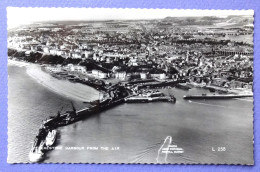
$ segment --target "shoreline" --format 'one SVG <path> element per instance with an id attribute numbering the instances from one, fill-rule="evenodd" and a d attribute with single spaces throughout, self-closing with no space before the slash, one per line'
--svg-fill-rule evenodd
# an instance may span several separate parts
<path id="1" fill-rule="evenodd" d="M 27 75 L 34 79 L 37 82 L 48 89 L 60 95 L 77 101 L 88 102 L 96 100 L 102 97 L 102 93 L 95 89 L 89 86 L 78 83 L 72 83 L 66 80 L 59 80 L 55 78 L 41 70 L 41 67 L 37 64 L 31 64 L 24 62 L 16 61 L 8 59 L 8 65 L 11 65 L 19 67 L 25 67 Z"/>
<path id="2" fill-rule="evenodd" d="M 13 65 L 21 67 L 26 67 L 26 71 L 28 75 L 36 80 L 37 82 L 46 87 L 52 91 L 65 97 L 84 102 L 93 101 L 102 98 L 103 96 L 102 92 L 88 85 L 86 85 L 79 83 L 71 83 L 70 81 L 66 80 L 60 80 L 41 70 L 40 66 L 38 64 L 8 59 L 8 65 Z M 253 96 L 253 91 L 249 89 L 243 88 L 232 88 L 234 89 L 229 88 L 229 89 L 211 85 L 205 86 L 199 86 L 199 84 L 194 84 L 196 83 L 189 82 L 188 84 L 192 85 L 192 87 L 196 87 L 206 89 L 204 90 L 209 90 L 210 88 L 214 88 L 217 92 L 222 91 L 226 92 L 227 96 L 229 94 L 243 95 L 244 94 L 252 94 Z M 88 99 L 86 93 L 96 94 L 96 98 L 92 98 Z M 58 85 L 58 88 L 55 87 L 55 85 Z M 90 87 L 93 91 L 89 90 Z M 63 89 L 63 86 L 65 86 L 65 89 Z M 83 87 L 87 87 L 88 89 L 87 89 Z M 49 81 L 53 81 L 54 82 L 49 82 Z M 44 78 L 41 77 L 44 76 Z"/>

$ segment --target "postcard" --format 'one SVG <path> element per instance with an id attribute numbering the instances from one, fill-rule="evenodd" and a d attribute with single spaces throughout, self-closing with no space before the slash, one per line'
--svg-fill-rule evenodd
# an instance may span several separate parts
<path id="1" fill-rule="evenodd" d="M 253 52 L 254 10 L 198 10 L 152 9 L 80 8 L 37 8 L 7 7 L 8 39 L 8 163 L 114 163 L 137 164 L 225 164 L 254 165 L 253 124 Z"/>

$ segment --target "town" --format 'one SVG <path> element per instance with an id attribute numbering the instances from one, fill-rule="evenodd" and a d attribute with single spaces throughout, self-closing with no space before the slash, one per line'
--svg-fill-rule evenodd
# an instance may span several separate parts
<path id="1" fill-rule="evenodd" d="M 43 66 L 44 70 L 50 73 L 55 77 L 61 79 L 65 78 L 75 82 L 81 81 L 94 83 L 94 87 L 98 89 L 120 82 L 153 82 L 162 83 L 176 81 L 182 81 L 180 87 L 186 89 L 195 86 L 219 90 L 228 89 L 243 88 L 252 90 L 253 76 L 253 42 L 245 39 L 247 35 L 253 35 L 253 26 L 249 24 L 241 27 L 213 27 L 208 23 L 209 26 L 199 26 L 199 24 L 195 19 L 193 25 L 187 27 L 183 27 L 184 24 L 175 18 L 170 17 L 160 20 L 122 21 L 104 21 L 79 23 L 75 22 L 71 24 L 65 22 L 55 23 L 38 23 L 20 28 L 15 30 L 15 32 L 9 31 L 8 42 L 8 54 L 9 58 L 35 63 L 39 63 Z M 210 17 L 203 17 L 201 20 L 205 22 L 209 22 Z M 214 20 L 219 20 L 213 17 Z"/>

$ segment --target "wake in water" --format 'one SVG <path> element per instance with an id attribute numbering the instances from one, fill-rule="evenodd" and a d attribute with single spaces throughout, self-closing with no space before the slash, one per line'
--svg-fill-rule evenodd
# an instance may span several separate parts
<path id="1" fill-rule="evenodd" d="M 130 162 L 132 163 L 141 163 L 145 156 L 147 156 L 155 151 L 157 150 L 155 149 L 157 149 L 160 144 L 161 146 L 161 142 L 160 142 L 158 143 L 157 143 L 148 147 L 144 150 L 139 153 L 138 153 L 136 157 L 133 158 L 135 159 Z"/>
<path id="2" fill-rule="evenodd" d="M 169 148 L 172 142 L 172 138 L 171 136 L 167 136 L 164 141 L 162 145 L 159 149 L 157 154 L 157 158 L 156 159 L 157 163 L 160 163 L 160 161 L 161 163 L 160 156 L 165 156 L 161 158 L 164 159 L 164 163 L 167 163 L 168 153 Z M 163 154 L 163 150 L 166 150 L 166 153 Z"/>
<path id="3" fill-rule="evenodd" d="M 253 102 L 253 100 L 247 99 L 238 98 L 234 98 L 234 99 L 242 101 Z"/>
<path id="4" fill-rule="evenodd" d="M 183 148 L 178 147 L 176 143 L 173 142 L 172 136 L 167 136 L 163 142 L 160 148 L 158 149 L 156 161 L 158 163 L 170 163 L 168 159 L 168 155 L 171 154 L 176 158 L 181 159 L 181 161 L 192 163 L 199 163 L 195 161 L 188 157 L 186 157 L 184 156 L 184 152 Z M 183 150 L 180 152 L 178 152 L 178 150 Z"/>
<path id="5" fill-rule="evenodd" d="M 185 162 L 193 164 L 197 163 L 199 163 L 189 157 L 184 156 L 184 154 L 182 153 L 174 153 L 173 155 L 172 149 L 175 147 L 178 148 L 176 143 L 173 142 L 172 136 L 168 136 L 163 140 L 162 140 L 158 143 L 156 143 L 150 146 L 145 148 L 144 150 L 139 152 L 134 158 L 135 159 L 130 162 L 133 163 L 141 163 L 150 162 L 148 161 L 153 162 L 153 159 L 149 159 L 152 157 L 155 155 L 156 155 L 155 162 L 158 163 L 162 164 L 176 162 L 175 160 L 170 161 L 169 158 L 169 154 L 172 154 L 172 157 L 170 158 L 176 158 L 183 162 Z M 155 154 L 153 153 L 158 152 Z"/>
<path id="6" fill-rule="evenodd" d="M 227 108 L 225 106 L 217 105 L 205 103 L 197 102 L 189 100 L 189 103 L 191 103 L 203 105 L 216 107 Z"/>

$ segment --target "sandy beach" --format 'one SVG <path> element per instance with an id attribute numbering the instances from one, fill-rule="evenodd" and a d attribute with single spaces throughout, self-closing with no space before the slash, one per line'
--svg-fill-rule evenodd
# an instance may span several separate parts
<path id="1" fill-rule="evenodd" d="M 53 91 L 56 93 L 74 100 L 81 101 L 85 101 L 87 102 L 99 99 L 102 95 L 99 91 L 89 86 L 78 83 L 72 83 L 68 81 L 64 80 L 59 80 L 53 77 L 47 73 L 43 71 L 42 71 L 40 66 L 36 64 L 31 64 L 24 62 L 16 61 L 12 60 L 8 60 L 8 65 L 13 65 L 21 67 L 26 67 L 26 71 L 28 75 L 34 79 L 39 83 L 44 86 Z"/>

